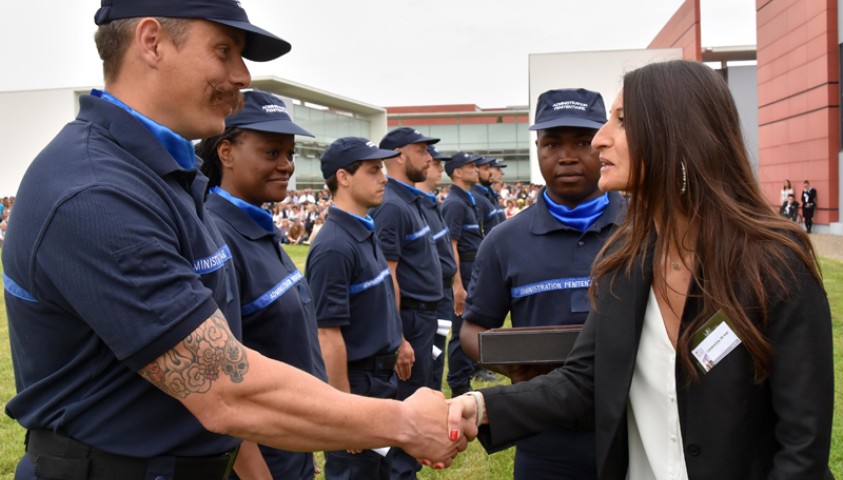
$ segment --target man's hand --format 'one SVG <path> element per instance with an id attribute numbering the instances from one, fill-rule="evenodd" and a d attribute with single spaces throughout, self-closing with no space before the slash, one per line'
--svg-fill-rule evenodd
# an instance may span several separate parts
<path id="1" fill-rule="evenodd" d="M 413 365 L 415 361 L 414 350 L 409 342 L 402 338 L 402 342 L 399 348 L 395 366 L 394 369 L 399 379 L 405 381 L 409 379 L 411 375 Z"/>
<path id="2" fill-rule="evenodd" d="M 476 428 L 473 424 L 456 422 L 456 428 L 449 428 L 449 406 L 441 392 L 434 391 L 426 387 L 418 390 L 403 402 L 406 412 L 405 428 L 408 428 L 406 445 L 399 446 L 410 455 L 418 459 L 420 463 L 438 469 L 450 466 L 457 454 L 467 448 L 468 439 L 476 437 Z"/>
<path id="3" fill-rule="evenodd" d="M 453 291 L 454 311 L 457 316 L 462 316 L 464 309 L 465 301 L 467 296 L 467 292 L 463 287 L 461 283 L 454 282 Z"/>

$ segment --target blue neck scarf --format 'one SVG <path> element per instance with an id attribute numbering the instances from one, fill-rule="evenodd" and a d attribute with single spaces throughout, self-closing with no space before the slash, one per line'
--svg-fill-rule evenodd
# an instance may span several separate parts
<path id="1" fill-rule="evenodd" d="M 271 212 L 267 210 L 249 203 L 239 198 L 235 197 L 220 187 L 216 186 L 210 189 L 209 192 L 217 194 L 239 208 L 257 223 L 261 227 L 269 232 L 274 232 L 274 224 Z"/>
<path id="2" fill-rule="evenodd" d="M 560 222 L 565 225 L 581 232 L 584 232 L 602 215 L 609 203 L 608 192 L 592 200 L 582 203 L 571 209 L 563 205 L 558 204 L 553 201 L 545 189 L 543 196 L 548 208 L 550 214 Z"/>
<path id="3" fill-rule="evenodd" d="M 472 206 L 476 206 L 476 202 L 474 197 L 472 193 L 469 191 L 464 190 L 456 185 L 452 185 L 452 188 L 455 188 L 465 193 L 469 198 L 470 202 Z"/>
<path id="4" fill-rule="evenodd" d="M 425 196 L 431 199 L 436 204 L 436 199 L 435 195 L 425 192 L 419 189 L 412 185 L 407 184 L 396 179 L 391 177 L 386 177 L 389 179 L 394 181 L 398 184 L 408 189 L 415 194 L 421 196 Z"/>
<path id="5" fill-rule="evenodd" d="M 479 183 L 475 184 L 475 186 L 483 191 L 483 192 L 488 193 L 489 193 L 489 188 L 484 186 Z"/>
<path id="6" fill-rule="evenodd" d="M 123 109 L 131 114 L 147 127 L 150 131 L 162 145 L 173 157 L 180 166 L 185 169 L 193 169 L 195 166 L 195 152 L 193 143 L 164 126 L 159 124 L 139 113 L 109 93 L 101 90 L 93 89 L 91 95 L 107 101 Z"/>
<path id="7" fill-rule="evenodd" d="M 333 204 L 330 208 L 334 208 L 345 213 L 349 215 L 360 222 L 366 229 L 372 232 L 374 231 L 374 221 L 370 215 L 368 215 L 364 218 L 354 214 L 341 209 Z"/>

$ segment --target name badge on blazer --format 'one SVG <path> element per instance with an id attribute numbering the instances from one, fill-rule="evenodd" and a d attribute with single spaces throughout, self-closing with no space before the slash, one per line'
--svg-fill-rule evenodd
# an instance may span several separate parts
<path id="1" fill-rule="evenodd" d="M 734 330 L 730 320 L 722 310 L 718 310 L 693 336 L 691 344 L 692 348 L 691 352 L 697 361 L 697 365 L 705 374 L 715 366 L 742 342 Z"/>

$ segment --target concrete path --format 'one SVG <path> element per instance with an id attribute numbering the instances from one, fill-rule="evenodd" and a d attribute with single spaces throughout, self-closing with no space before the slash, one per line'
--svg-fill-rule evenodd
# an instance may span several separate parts
<path id="1" fill-rule="evenodd" d="M 812 233 L 810 236 L 817 254 L 819 256 L 834 259 L 839 261 L 843 261 L 843 236 L 818 233 Z"/>

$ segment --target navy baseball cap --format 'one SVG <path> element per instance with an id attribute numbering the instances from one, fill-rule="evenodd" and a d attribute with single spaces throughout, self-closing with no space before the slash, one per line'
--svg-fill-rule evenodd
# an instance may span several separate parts
<path id="1" fill-rule="evenodd" d="M 327 179 L 333 175 L 340 169 L 348 166 L 358 161 L 367 160 L 381 160 L 391 158 L 399 155 L 399 151 L 380 149 L 374 143 L 365 138 L 359 137 L 344 137 L 336 140 L 326 149 L 321 158 L 321 169 L 323 174 L 323 178 Z"/>
<path id="2" fill-rule="evenodd" d="M 384 136 L 380 143 L 379 147 L 385 149 L 393 149 L 403 147 L 410 144 L 417 143 L 425 143 L 429 145 L 438 143 L 441 139 L 423 136 L 419 131 L 409 127 L 401 127 L 391 131 Z"/>
<path id="3" fill-rule="evenodd" d="M 579 127 L 599 129 L 607 122 L 607 115 L 603 100 L 600 93 L 581 88 L 579 89 L 566 89 L 550 90 L 541 94 L 538 99 L 535 122 L 528 130 L 543 130 L 556 127 Z"/>
<path id="4" fill-rule="evenodd" d="M 476 164 L 478 167 L 484 165 L 488 164 L 492 164 L 496 159 L 491 157 L 482 157 L 478 160 L 477 160 Z"/>
<path id="5" fill-rule="evenodd" d="M 506 168 L 508 165 L 503 162 L 502 160 L 494 159 L 494 161 L 491 165 L 492 168 Z"/>
<path id="6" fill-rule="evenodd" d="M 227 128 L 234 127 L 265 132 L 308 136 L 313 138 L 314 135 L 293 123 L 283 100 L 269 93 L 257 90 L 244 92 L 244 106 L 239 112 L 226 118 L 225 122 Z"/>
<path id="7" fill-rule="evenodd" d="M 446 174 L 451 175 L 455 169 L 467 164 L 474 163 L 483 158 L 475 154 L 471 154 L 464 152 L 460 152 L 452 156 L 445 164 L 445 168 Z"/>
<path id="8" fill-rule="evenodd" d="M 429 144 L 427 148 L 428 151 L 433 159 L 438 160 L 450 160 L 451 157 L 437 150 L 435 146 Z"/>
<path id="9" fill-rule="evenodd" d="M 96 25 L 103 25 L 118 19 L 145 17 L 189 18 L 202 19 L 221 24 L 243 31 L 246 38 L 246 44 L 241 56 L 252 61 L 261 62 L 272 60 L 289 52 L 292 48 L 289 43 L 267 31 L 251 24 L 245 11 L 238 0 L 102 0 L 100 9 L 96 13 L 94 18 Z"/>

